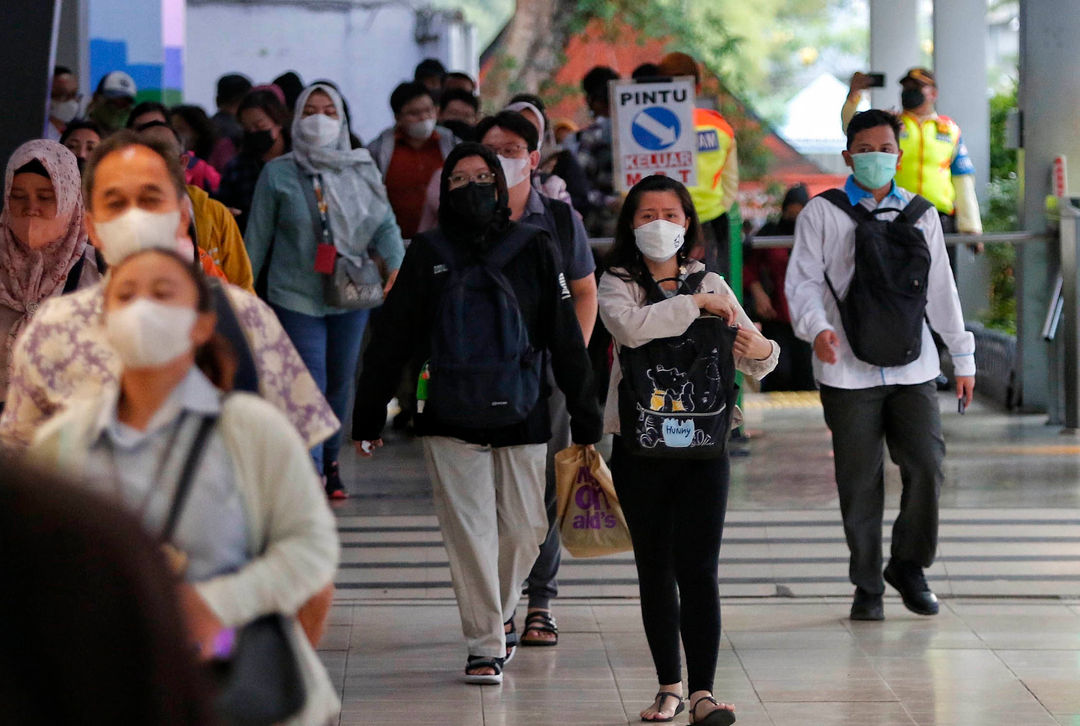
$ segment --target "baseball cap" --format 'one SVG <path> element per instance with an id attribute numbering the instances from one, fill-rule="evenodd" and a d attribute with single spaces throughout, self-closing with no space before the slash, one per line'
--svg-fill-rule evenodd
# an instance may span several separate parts
<path id="1" fill-rule="evenodd" d="M 909 70 L 905 76 L 898 82 L 902 84 L 907 81 L 913 81 L 925 85 L 936 86 L 936 82 L 933 73 L 927 69 L 920 67 L 916 67 Z"/>
<path id="2" fill-rule="evenodd" d="M 130 75 L 123 71 L 114 71 L 105 75 L 98 84 L 97 93 L 100 93 L 109 98 L 134 98 L 136 94 L 137 89 L 134 81 Z"/>

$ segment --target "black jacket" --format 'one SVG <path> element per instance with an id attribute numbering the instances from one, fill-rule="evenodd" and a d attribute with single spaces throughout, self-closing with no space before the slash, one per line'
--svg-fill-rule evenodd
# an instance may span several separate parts
<path id="1" fill-rule="evenodd" d="M 423 233 L 410 242 L 395 284 L 382 307 L 373 318 L 373 333 L 366 350 L 354 408 L 353 433 L 354 440 L 375 440 L 386 423 L 386 406 L 394 394 L 409 361 L 417 371 L 430 356 L 432 331 L 448 270 Z M 515 292 L 534 348 L 547 351 L 557 385 L 566 395 L 573 441 L 580 444 L 596 443 L 602 435 L 602 418 L 594 392 L 590 362 L 561 267 L 559 253 L 549 235 L 537 227 L 537 233 L 503 269 Z M 446 436 L 481 445 L 504 446 L 547 443 L 551 435 L 547 399 L 549 391 L 543 387 L 537 404 L 522 423 L 494 429 L 475 429 L 450 426 L 424 413 L 417 414 L 415 422 L 417 435 Z"/>

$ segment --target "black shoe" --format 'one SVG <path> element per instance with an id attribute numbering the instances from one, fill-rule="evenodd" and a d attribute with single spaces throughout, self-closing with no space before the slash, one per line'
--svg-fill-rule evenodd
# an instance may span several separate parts
<path id="1" fill-rule="evenodd" d="M 332 462 L 325 466 L 326 475 L 325 478 L 325 492 L 328 498 L 332 500 L 343 500 L 348 498 L 348 494 L 343 485 L 340 476 L 338 462 Z"/>
<path id="2" fill-rule="evenodd" d="M 883 599 L 881 594 L 871 594 L 861 588 L 857 588 L 855 594 L 850 613 L 850 619 L 857 621 L 879 621 L 884 620 Z"/>
<path id="3" fill-rule="evenodd" d="M 899 592 L 906 608 L 917 614 L 929 616 L 939 613 L 939 604 L 936 597 L 927 584 L 922 568 L 912 563 L 891 560 L 883 573 L 885 581 Z"/>

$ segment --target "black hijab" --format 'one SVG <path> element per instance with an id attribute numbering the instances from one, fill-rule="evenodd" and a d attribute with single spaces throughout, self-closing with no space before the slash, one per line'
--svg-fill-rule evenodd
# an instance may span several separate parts
<path id="1" fill-rule="evenodd" d="M 448 154 L 442 169 L 440 184 L 439 228 L 450 241 L 474 252 L 485 252 L 493 247 L 502 237 L 510 225 L 509 194 L 501 164 L 493 151 L 478 143 L 467 142 L 458 145 Z M 491 172 L 495 174 L 495 212 L 491 221 L 485 226 L 478 226 L 473 219 L 462 215 L 455 205 L 448 203 L 449 179 L 459 161 L 470 156 L 480 156 Z"/>

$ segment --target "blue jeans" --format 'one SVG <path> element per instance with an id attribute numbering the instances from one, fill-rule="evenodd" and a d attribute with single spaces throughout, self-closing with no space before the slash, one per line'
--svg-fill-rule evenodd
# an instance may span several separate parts
<path id="1" fill-rule="evenodd" d="M 320 317 L 305 315 L 273 305 L 279 320 L 335 414 L 344 428 L 348 405 L 356 375 L 363 337 L 370 311 L 360 310 Z M 317 470 L 325 474 L 324 464 L 337 462 L 344 430 L 340 428 L 333 436 L 311 451 Z"/>

